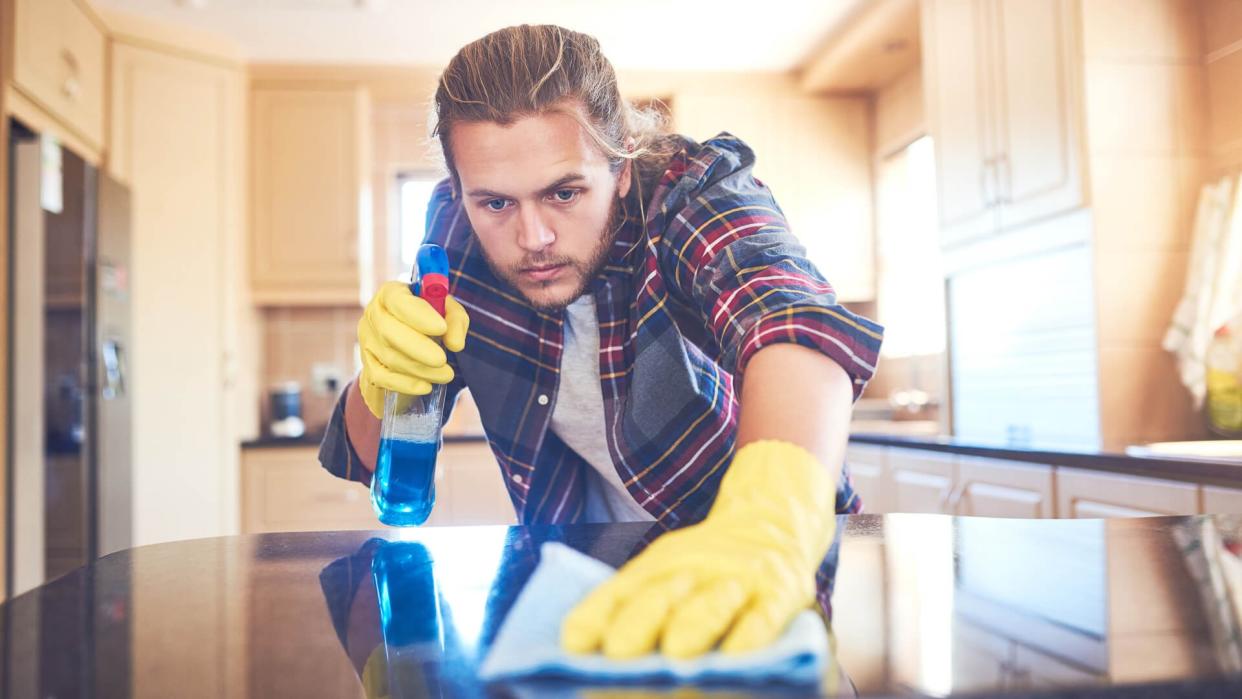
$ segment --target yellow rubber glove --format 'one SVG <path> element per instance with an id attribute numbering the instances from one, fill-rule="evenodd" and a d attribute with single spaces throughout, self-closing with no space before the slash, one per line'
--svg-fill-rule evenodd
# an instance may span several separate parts
<path id="1" fill-rule="evenodd" d="M 573 608 L 560 629 L 562 646 L 572 653 L 589 653 L 601 648 L 606 656 L 620 660 L 648 653 L 658 647 L 667 656 L 686 659 L 709 651 L 720 641 L 723 653 L 740 653 L 758 649 L 775 641 L 795 615 L 815 601 L 815 573 L 832 543 L 835 524 L 835 480 L 810 452 L 791 443 L 764 439 L 738 449 L 708 516 L 701 523 L 664 534 Z"/>
<path id="2" fill-rule="evenodd" d="M 369 410 L 379 419 L 383 414 L 386 389 L 406 395 L 424 395 L 430 392 L 432 383 L 442 384 L 450 382 L 454 376 L 452 368 L 448 366 L 445 348 L 456 353 L 464 348 L 469 322 L 465 309 L 451 295 L 445 298 L 446 315 L 442 317 L 428 302 L 413 295 L 406 284 L 394 281 L 383 284 L 367 306 L 357 328 L 363 366 L 358 382 L 359 390 Z M 432 338 L 442 338 L 442 347 Z"/>

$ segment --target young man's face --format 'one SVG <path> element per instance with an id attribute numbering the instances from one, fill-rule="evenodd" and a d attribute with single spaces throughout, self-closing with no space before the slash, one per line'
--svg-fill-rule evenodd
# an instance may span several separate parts
<path id="1" fill-rule="evenodd" d="M 525 118 L 506 126 L 491 121 L 455 124 L 449 138 L 466 211 L 492 271 L 524 296 L 535 307 L 547 310 L 563 308 L 581 295 L 604 264 L 620 220 L 619 198 L 629 192 L 630 168 L 613 175 L 605 157 L 575 119 L 562 113 L 552 112 Z"/>

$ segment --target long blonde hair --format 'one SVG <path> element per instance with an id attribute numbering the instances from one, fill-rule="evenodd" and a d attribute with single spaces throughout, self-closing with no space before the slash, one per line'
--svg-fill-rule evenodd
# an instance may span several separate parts
<path id="1" fill-rule="evenodd" d="M 558 111 L 575 118 L 609 161 L 614 174 L 628 161 L 636 163 L 639 192 L 651 186 L 641 180 L 657 176 L 676 144 L 661 113 L 653 108 L 638 109 L 621 98 L 614 68 L 601 51 L 598 41 L 588 35 L 553 25 L 518 25 L 495 31 L 461 48 L 442 73 L 434 98 L 434 127 L 431 135 L 437 137 L 455 189 L 460 190 L 460 181 L 454 164 L 449 136 L 456 123 L 489 121 L 507 125 L 523 117 Z M 573 106 L 581 103 L 586 119 Z"/>

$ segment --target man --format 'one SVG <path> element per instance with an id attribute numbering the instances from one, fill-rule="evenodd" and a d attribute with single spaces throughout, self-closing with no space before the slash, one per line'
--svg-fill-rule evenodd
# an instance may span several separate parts
<path id="1" fill-rule="evenodd" d="M 464 47 L 444 70 L 435 96 L 436 132 L 451 176 L 433 192 L 426 238 L 448 251 L 451 295 L 444 319 L 398 282 L 382 286 L 358 323 L 364 370 L 343 394 L 324 441 L 320 460 L 335 474 L 368 483 L 377 448 L 384 391 L 425 394 L 433 383 L 448 384 L 448 405 L 463 388 L 470 388 L 521 523 L 654 520 L 669 528 L 699 523 L 662 536 L 580 605 L 565 622 L 562 641 L 569 650 L 627 657 L 658 649 L 675 657 L 694 656 L 719 644 L 725 652 L 746 651 L 772 642 L 796 613 L 814 600 L 816 570 L 822 581 L 837 514 L 861 508 L 842 466 L 852 403 L 874 371 L 882 328 L 845 310 L 792 234 L 769 191 L 750 174 L 754 156 L 746 145 L 725 133 L 701 144 L 663 132 L 649 115 L 633 111 L 620 97 L 613 69 L 593 38 L 550 25 L 502 29 Z"/>

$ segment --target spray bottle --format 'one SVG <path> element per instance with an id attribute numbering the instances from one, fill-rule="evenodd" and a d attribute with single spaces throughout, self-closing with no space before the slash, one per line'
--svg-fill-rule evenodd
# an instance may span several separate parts
<path id="1" fill-rule="evenodd" d="M 426 521 L 433 508 L 436 459 L 441 439 L 441 428 L 445 389 L 443 384 L 432 384 L 432 392 L 423 396 L 407 396 L 391 391 L 387 392 L 376 468 L 371 487 L 372 504 L 380 522 L 392 526 L 406 526 L 419 525 Z M 420 247 L 411 277 L 410 291 L 425 300 L 443 316 L 445 312 L 445 299 L 448 293 L 448 263 L 444 250 L 437 245 L 425 244 Z"/>

